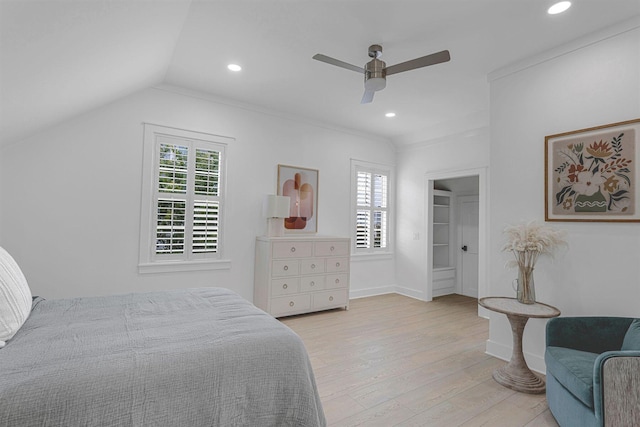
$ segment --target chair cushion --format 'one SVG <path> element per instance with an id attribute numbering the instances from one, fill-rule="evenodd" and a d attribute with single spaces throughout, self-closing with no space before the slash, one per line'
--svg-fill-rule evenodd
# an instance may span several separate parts
<path id="1" fill-rule="evenodd" d="M 640 319 L 634 319 L 627 331 L 625 335 L 621 350 L 640 350 Z"/>
<path id="2" fill-rule="evenodd" d="M 590 408 L 594 408 L 593 388 L 594 363 L 599 354 L 559 347 L 550 346 L 546 348 L 545 359 L 547 370 L 547 375 L 552 374 L 558 382 L 562 385 L 578 399 L 583 403 Z"/>
<path id="3" fill-rule="evenodd" d="M 12 338 L 26 320 L 31 311 L 32 301 L 32 296 L 26 280 L 18 265 L 8 252 L 0 247 L 0 348 L 4 347 L 6 341 Z"/>

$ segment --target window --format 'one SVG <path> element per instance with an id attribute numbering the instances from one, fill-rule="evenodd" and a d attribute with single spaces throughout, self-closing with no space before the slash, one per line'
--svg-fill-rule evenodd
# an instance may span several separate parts
<path id="1" fill-rule="evenodd" d="M 390 191 L 391 169 L 382 165 L 376 165 L 358 161 L 352 161 L 354 197 L 354 216 L 355 220 L 354 233 L 354 253 L 390 252 Z"/>
<path id="2" fill-rule="evenodd" d="M 145 124 L 143 196 L 139 271 L 144 272 L 155 272 L 202 269 L 224 268 L 228 261 L 220 263 L 222 252 L 222 229 L 224 198 L 225 148 L 229 138 L 153 125 Z"/>

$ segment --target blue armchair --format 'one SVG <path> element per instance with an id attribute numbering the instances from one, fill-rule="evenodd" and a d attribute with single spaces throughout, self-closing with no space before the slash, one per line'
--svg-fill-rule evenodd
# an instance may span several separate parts
<path id="1" fill-rule="evenodd" d="M 616 317 L 559 317 L 548 321 L 546 329 L 546 342 L 545 359 L 547 371 L 546 391 L 549 408 L 561 427 L 614 426 L 640 426 L 640 319 Z"/>

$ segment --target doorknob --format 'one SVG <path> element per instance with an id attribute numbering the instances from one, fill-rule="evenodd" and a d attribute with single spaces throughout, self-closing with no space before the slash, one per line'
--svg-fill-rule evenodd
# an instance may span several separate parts
<path id="1" fill-rule="evenodd" d="M 463 245 L 461 249 L 466 252 L 468 249 L 467 245 Z"/>

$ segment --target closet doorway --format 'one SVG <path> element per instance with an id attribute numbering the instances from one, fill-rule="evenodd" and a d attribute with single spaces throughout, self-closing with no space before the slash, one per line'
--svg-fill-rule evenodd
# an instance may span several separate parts
<path id="1" fill-rule="evenodd" d="M 476 298 L 484 296 L 486 287 L 486 253 L 485 249 L 487 230 L 486 201 L 486 169 L 482 169 L 427 175 L 427 214 L 426 229 L 428 234 L 427 245 L 426 276 L 427 280 L 426 293 L 429 299 L 439 296 L 454 293 Z M 450 195 L 450 211 L 449 230 L 450 262 L 446 270 L 442 265 L 443 241 L 441 207 L 437 206 L 443 198 L 436 195 Z"/>

